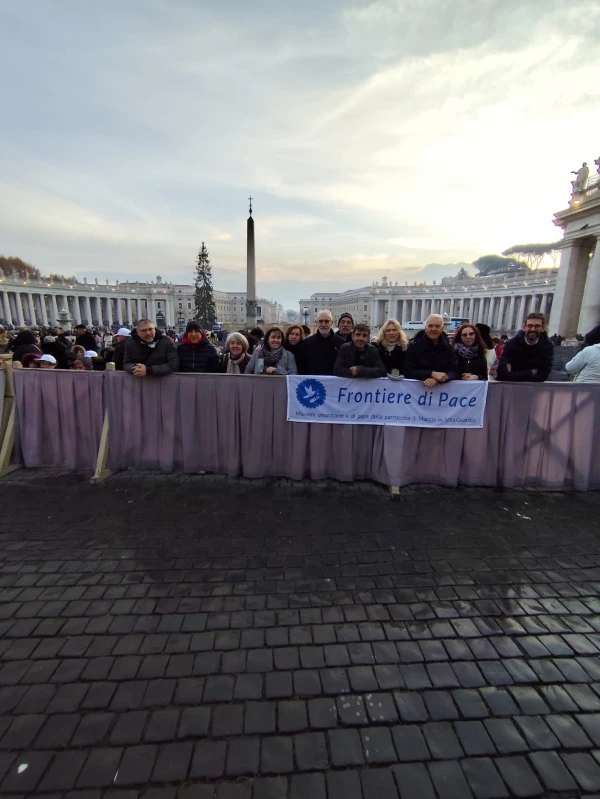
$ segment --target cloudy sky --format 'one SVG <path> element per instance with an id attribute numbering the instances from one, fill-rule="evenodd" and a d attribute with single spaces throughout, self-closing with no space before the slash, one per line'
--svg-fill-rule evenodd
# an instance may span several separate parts
<path id="1" fill-rule="evenodd" d="M 245 230 L 248 193 L 254 197 L 259 293 L 293 307 L 307 293 L 367 285 L 384 275 L 398 281 L 440 277 L 457 269 L 424 265 L 457 263 L 525 241 L 546 241 L 558 238 L 551 216 L 568 201 L 572 170 L 600 156 L 600 6 L 596 0 L 385 0 L 357 2 L 329 0 L 102 0 L 0 0 L 3 45 L 0 55 L 0 254 L 20 256 L 44 271 L 103 278 L 191 281 L 196 253 L 203 240 L 210 250 L 216 288 L 234 290 L 245 286 Z"/>

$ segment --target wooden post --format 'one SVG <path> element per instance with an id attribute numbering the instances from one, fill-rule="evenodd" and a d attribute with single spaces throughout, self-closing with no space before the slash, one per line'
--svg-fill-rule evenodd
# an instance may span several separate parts
<path id="1" fill-rule="evenodd" d="M 0 422 L 0 478 L 20 468 L 21 464 L 10 464 L 14 448 L 14 443 L 16 419 L 16 412 L 13 375 L 13 369 L 22 369 L 22 364 L 18 361 L 14 362 L 8 358 L 12 356 L 0 356 L 0 367 L 6 375 L 5 391 L 2 418 Z"/>
<path id="2" fill-rule="evenodd" d="M 92 485 L 96 485 L 109 477 L 114 471 L 107 468 L 109 449 L 109 428 L 108 409 L 105 413 L 96 464 L 96 468 L 93 476 L 90 481 Z M 115 371 L 115 367 L 114 363 L 109 363 L 105 366 L 107 371 Z"/>

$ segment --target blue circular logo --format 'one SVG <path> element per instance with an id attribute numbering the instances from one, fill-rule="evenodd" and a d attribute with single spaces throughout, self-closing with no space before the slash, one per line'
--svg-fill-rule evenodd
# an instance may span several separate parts
<path id="1" fill-rule="evenodd" d="M 301 405 L 307 408 L 315 408 L 321 406 L 325 402 L 326 396 L 326 389 L 322 382 L 314 379 L 306 379 L 299 384 L 296 390 L 296 396 Z"/>

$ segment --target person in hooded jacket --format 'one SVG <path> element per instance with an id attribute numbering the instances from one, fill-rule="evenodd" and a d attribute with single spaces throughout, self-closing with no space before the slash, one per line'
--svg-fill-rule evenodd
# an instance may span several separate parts
<path id="1" fill-rule="evenodd" d="M 70 364 L 67 355 L 67 349 L 64 344 L 59 341 L 52 335 L 49 335 L 44 337 L 42 345 L 42 352 L 53 356 L 57 363 L 55 368 L 62 369 L 70 369 Z"/>
<path id="2" fill-rule="evenodd" d="M 178 372 L 208 373 L 216 373 L 221 371 L 221 362 L 216 348 L 208 339 L 199 323 L 195 321 L 189 321 L 181 342 L 177 349 L 179 364 Z"/>
<path id="3" fill-rule="evenodd" d="M 13 361 L 19 361 L 23 364 L 23 356 L 27 354 L 33 354 L 42 355 L 41 351 L 36 344 L 36 338 L 33 332 L 29 330 L 23 330 L 18 333 L 15 339 L 11 342 L 11 346 L 13 353 Z"/>
<path id="4" fill-rule="evenodd" d="M 148 319 L 140 319 L 137 325 L 125 347 L 124 370 L 136 377 L 155 376 L 167 376 L 177 371 L 179 367 L 177 351 L 174 343 L 161 330 L 157 329 L 152 321 Z"/>
<path id="5" fill-rule="evenodd" d="M 426 387 L 432 387 L 438 384 L 457 379 L 458 375 L 455 353 L 446 335 L 443 331 L 443 319 L 440 315 L 432 314 L 427 318 L 424 330 L 418 332 L 410 342 L 405 355 L 404 377 L 422 381 Z"/>
<path id="6" fill-rule="evenodd" d="M 86 352 L 92 350 L 98 353 L 99 349 L 94 336 L 83 324 L 80 324 L 75 327 L 75 333 L 76 337 L 75 344 L 83 347 Z"/>
<path id="7" fill-rule="evenodd" d="M 488 380 L 488 362 L 486 356 L 486 347 L 480 332 L 476 326 L 469 323 L 464 323 L 456 330 L 453 341 L 453 346 L 455 351 L 458 368 L 458 374 L 461 380 Z"/>
<path id="8" fill-rule="evenodd" d="M 545 318 L 543 313 L 533 312 L 527 316 L 522 330 L 506 342 L 498 366 L 497 380 L 502 381 L 520 382 L 518 381 L 545 382 L 548 378 L 553 366 L 554 348 L 545 331 Z"/>

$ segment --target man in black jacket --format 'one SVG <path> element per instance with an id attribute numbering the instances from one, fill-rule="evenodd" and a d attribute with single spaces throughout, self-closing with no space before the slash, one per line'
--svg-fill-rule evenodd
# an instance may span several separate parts
<path id="1" fill-rule="evenodd" d="M 137 377 L 154 376 L 167 376 L 177 371 L 179 366 L 176 348 L 172 340 L 160 330 L 156 329 L 153 322 L 148 319 L 140 319 L 129 341 L 125 344 L 124 370 Z"/>
<path id="2" fill-rule="evenodd" d="M 345 339 L 347 343 L 352 342 L 353 338 L 354 320 L 350 313 L 344 313 L 339 317 L 337 335 Z"/>
<path id="3" fill-rule="evenodd" d="M 505 343 L 498 365 L 497 379 L 501 381 L 512 381 L 545 382 L 552 371 L 554 348 L 545 331 L 545 318 L 543 313 L 533 312 L 527 316 L 523 329 Z"/>
<path id="4" fill-rule="evenodd" d="M 335 363 L 334 374 L 339 377 L 377 378 L 386 377 L 387 372 L 380 358 L 377 348 L 369 343 L 370 333 L 369 327 L 364 324 L 356 324 L 352 332 L 352 341 L 343 345 L 340 349 Z"/>
<path id="5" fill-rule="evenodd" d="M 94 337 L 83 324 L 78 324 L 75 328 L 75 332 L 76 338 L 75 345 L 83 346 L 86 351 L 92 350 L 98 353 L 98 346 Z"/>
<path id="6" fill-rule="evenodd" d="M 432 314 L 427 318 L 424 330 L 419 332 L 409 344 L 406 352 L 404 373 L 404 377 L 423 381 L 425 387 L 432 387 L 438 384 L 457 379 L 458 375 L 458 369 L 454 352 L 443 330 L 443 319 L 440 315 Z"/>
<path id="7" fill-rule="evenodd" d="M 333 375 L 335 362 L 340 348 L 346 343 L 344 339 L 333 332 L 333 317 L 329 311 L 323 310 L 317 315 L 317 324 L 318 332 L 307 337 L 303 343 L 303 352 L 305 360 L 303 373 L 309 375 Z"/>
<path id="8" fill-rule="evenodd" d="M 195 321 L 189 321 L 182 341 L 177 350 L 179 365 L 178 372 L 215 373 L 221 371 L 221 364 L 218 353 L 214 345 L 208 341 L 207 337 L 199 323 Z"/>
<path id="9" fill-rule="evenodd" d="M 107 362 L 113 362 L 117 371 L 124 371 L 124 365 L 125 347 L 130 338 L 131 334 L 127 328 L 120 328 L 112 338 L 111 347 L 106 350 L 107 354 L 105 357 Z"/>

